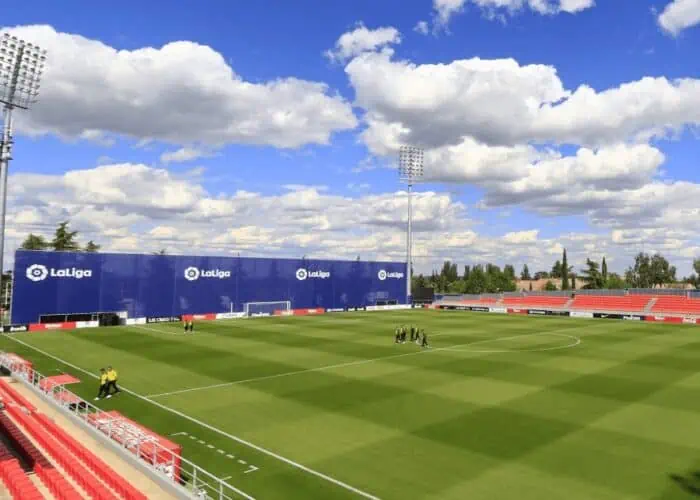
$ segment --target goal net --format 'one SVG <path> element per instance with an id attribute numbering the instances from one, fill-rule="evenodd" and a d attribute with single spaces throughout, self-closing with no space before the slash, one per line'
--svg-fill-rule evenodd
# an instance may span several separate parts
<path id="1" fill-rule="evenodd" d="M 276 311 L 282 311 L 282 314 L 291 311 L 291 301 L 271 301 L 269 302 L 249 302 L 244 304 L 244 312 L 246 317 L 263 316 L 269 316 L 274 315 Z"/>

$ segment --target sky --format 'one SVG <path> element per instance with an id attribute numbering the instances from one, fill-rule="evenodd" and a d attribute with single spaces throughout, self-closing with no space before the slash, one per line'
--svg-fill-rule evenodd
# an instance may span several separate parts
<path id="1" fill-rule="evenodd" d="M 661 252 L 686 276 L 700 250 L 700 0 L 355 0 L 348 2 L 322 0 L 272 1 L 209 0 L 202 3 L 125 0 L 117 3 L 35 0 L 3 9 L 0 29 L 49 50 L 40 98 L 30 111 L 15 111 L 15 144 L 10 168 L 5 265 L 12 265 L 14 251 L 29 232 L 50 237 L 57 222 L 69 219 L 83 243 L 94 239 L 105 251 L 189 254 L 405 260 L 407 196 L 397 174 L 398 150 L 404 144 L 425 149 L 424 174 L 413 199 L 415 269 L 427 273 L 447 259 L 463 264 L 528 264 L 531 271 L 550 269 L 565 247 L 576 269 L 605 256 L 611 270 L 623 272 L 638 251 Z"/>

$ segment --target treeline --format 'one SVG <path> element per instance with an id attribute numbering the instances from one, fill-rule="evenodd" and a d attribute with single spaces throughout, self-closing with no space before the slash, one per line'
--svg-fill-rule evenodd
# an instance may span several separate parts
<path id="1" fill-rule="evenodd" d="M 48 240 L 43 236 L 30 233 L 20 246 L 21 249 L 32 250 L 76 251 L 97 252 L 102 247 L 90 239 L 83 248 L 77 241 L 78 231 L 69 231 L 69 221 L 65 221 L 58 224 L 52 239 Z"/>
<path id="2" fill-rule="evenodd" d="M 428 278 L 422 275 L 414 276 L 413 281 L 413 289 L 426 287 L 433 288 L 436 292 L 477 294 L 486 293 L 496 293 L 517 290 L 515 270 L 512 265 L 507 265 L 502 269 L 498 266 L 491 264 L 470 266 L 465 265 L 460 276 L 456 264 L 446 261 L 440 272 L 434 272 Z"/>
<path id="3" fill-rule="evenodd" d="M 439 272 L 435 271 L 429 276 L 419 275 L 413 277 L 412 287 L 432 287 L 437 293 L 460 293 L 475 294 L 514 291 L 518 290 L 518 278 L 522 281 L 529 281 L 527 289 L 532 290 L 532 281 L 547 280 L 543 290 L 576 290 L 577 279 L 583 282 L 582 289 L 606 289 L 651 288 L 689 283 L 700 289 L 700 259 L 694 260 L 693 265 L 695 273 L 678 280 L 676 267 L 671 265 L 667 259 L 660 254 L 639 253 L 635 257 L 633 265 L 629 266 L 623 275 L 609 271 L 605 257 L 599 261 L 588 258 L 584 267 L 577 273 L 569 263 L 565 248 L 561 259 L 556 261 L 550 270 L 532 273 L 526 263 L 517 277 L 513 265 L 505 265 L 502 269 L 492 264 L 472 266 L 464 266 L 462 274 L 459 274 L 457 264 L 446 261 Z"/>

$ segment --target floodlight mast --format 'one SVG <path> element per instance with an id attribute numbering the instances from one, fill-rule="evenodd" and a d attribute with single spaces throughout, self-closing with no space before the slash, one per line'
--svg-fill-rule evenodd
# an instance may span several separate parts
<path id="1" fill-rule="evenodd" d="M 46 51 L 37 46 L 4 32 L 0 39 L 0 103 L 3 107 L 3 128 L 0 140 L 0 277 L 4 271 L 4 247 L 5 231 L 7 188 L 9 173 L 9 163 L 12 158 L 13 130 L 13 110 L 17 108 L 26 110 L 38 100 L 41 78 L 46 60 Z M 0 314 L 0 325 L 3 320 Z"/>
<path id="2" fill-rule="evenodd" d="M 406 290 L 407 304 L 411 304 L 412 266 L 412 188 L 415 183 L 421 181 L 423 177 L 423 158 L 424 154 L 423 149 L 412 146 L 401 146 L 399 153 L 399 169 L 400 181 L 407 184 L 408 215 L 407 230 L 407 277 Z"/>

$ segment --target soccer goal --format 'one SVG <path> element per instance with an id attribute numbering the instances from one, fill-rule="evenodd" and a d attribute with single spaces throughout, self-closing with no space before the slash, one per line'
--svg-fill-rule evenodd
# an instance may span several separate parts
<path id="1" fill-rule="evenodd" d="M 291 311 L 291 301 L 270 301 L 268 302 L 249 302 L 244 304 L 244 312 L 246 317 L 263 316 L 271 316 L 277 311 L 282 311 L 282 315 Z"/>

